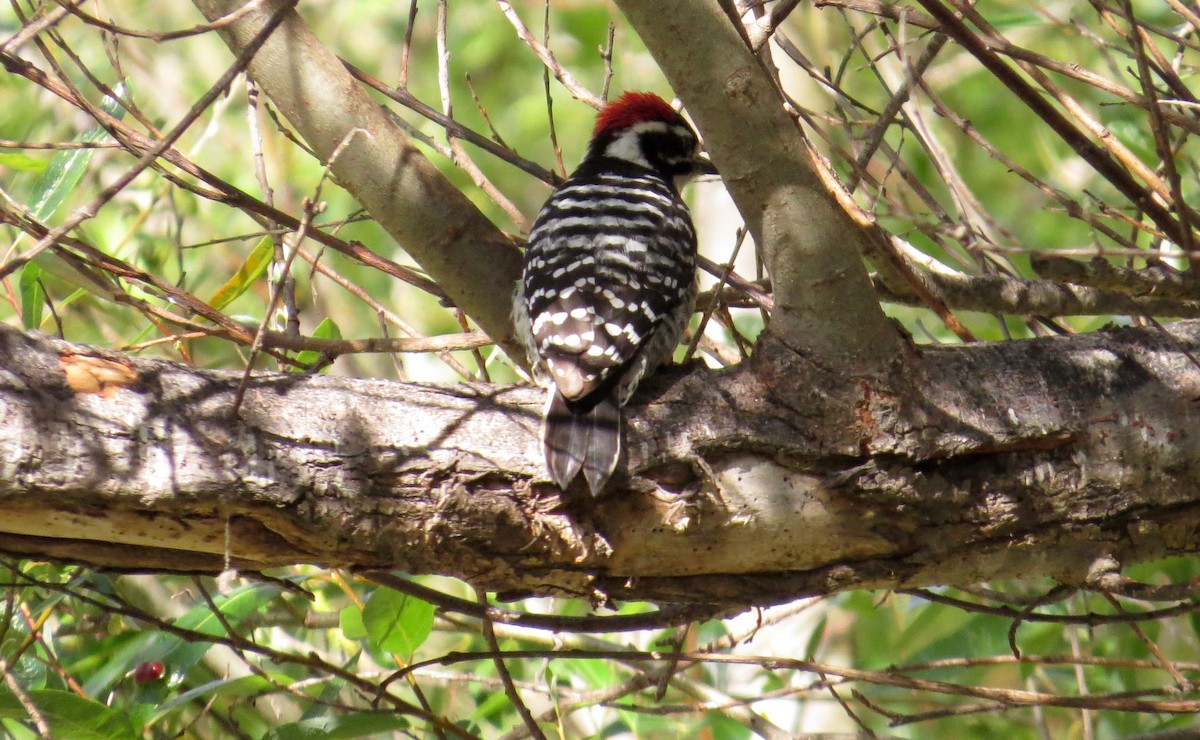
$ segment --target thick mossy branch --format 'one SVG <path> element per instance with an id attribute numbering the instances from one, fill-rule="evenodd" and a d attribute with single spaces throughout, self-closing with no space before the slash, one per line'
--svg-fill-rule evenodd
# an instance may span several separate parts
<path id="1" fill-rule="evenodd" d="M 0 328 L 0 550 L 137 570 L 210 571 L 307 563 L 452 575 L 509 594 L 561 594 L 746 605 L 847 588 L 900 588 L 1041 575 L 1082 583 L 1098 561 L 1127 563 L 1200 549 L 1200 368 L 1200 323 L 1184 322 L 1165 331 L 1124 329 L 1083 336 L 975 346 L 912 349 L 885 375 L 855 375 L 817 365 L 776 339 L 764 339 L 751 362 L 733 370 L 678 369 L 658 377 L 634 403 L 627 432 L 627 475 L 598 503 L 573 490 L 565 497 L 543 479 L 537 439 L 541 393 L 534 388 L 478 385 L 429 385 L 297 375 L 256 375 L 238 412 L 232 406 L 239 376 L 94 350 Z"/>

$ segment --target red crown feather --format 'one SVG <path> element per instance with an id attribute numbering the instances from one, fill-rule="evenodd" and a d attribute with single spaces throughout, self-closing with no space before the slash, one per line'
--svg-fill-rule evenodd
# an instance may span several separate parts
<path id="1" fill-rule="evenodd" d="M 598 115 L 593 135 L 624 129 L 638 123 L 657 121 L 672 123 L 682 120 L 680 114 L 659 96 L 648 92 L 626 92 L 616 100 L 608 103 Z"/>

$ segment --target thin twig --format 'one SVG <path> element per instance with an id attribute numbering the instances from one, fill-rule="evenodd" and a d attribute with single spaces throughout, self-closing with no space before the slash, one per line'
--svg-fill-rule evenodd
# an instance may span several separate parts
<path id="1" fill-rule="evenodd" d="M 426 104 L 407 91 L 390 87 L 368 73 L 343 60 L 344 65 L 351 75 L 374 90 L 444 128 L 448 132 L 473 144 L 535 177 L 547 183 L 554 183 L 557 179 L 550 171 L 465 126 Z"/>
<path id="2" fill-rule="evenodd" d="M 575 617 L 532 613 L 506 609 L 490 604 L 484 607 L 473 601 L 452 596 L 383 570 L 366 570 L 360 575 L 399 591 L 413 595 L 447 610 L 481 619 L 485 617 L 493 622 L 552 632 L 589 633 L 612 633 L 654 629 L 663 629 L 693 621 L 701 621 L 731 615 L 711 605 L 694 605 L 665 607 L 656 611 L 637 614 Z"/>
<path id="3" fill-rule="evenodd" d="M 536 39 L 523 22 L 508 0 L 496 0 L 496 4 L 516 31 L 518 36 L 538 57 L 559 82 L 576 98 L 597 109 L 603 105 L 603 99 L 592 93 L 579 83 L 561 64 L 547 46 Z"/>
<path id="4" fill-rule="evenodd" d="M 1191 252 L 1194 248 L 1192 229 L 1191 210 L 1183 206 L 1185 202 L 1180 174 L 1175 164 L 1175 156 L 1162 115 L 1163 110 L 1150 75 L 1150 66 L 1142 36 L 1142 31 L 1134 14 L 1133 7 L 1129 0 L 1120 0 L 1131 29 L 1126 36 L 1137 63 L 1138 75 L 1143 94 L 1146 98 L 1150 129 L 1160 161 L 1171 190 L 1171 202 L 1176 204 L 1175 211 L 1182 225 L 1182 235 L 1185 239 L 1177 245 L 1186 252 Z M 1192 259 L 1193 268 L 1200 267 L 1200 260 Z"/>
<path id="5" fill-rule="evenodd" d="M 1178 669 L 1155 642 L 1149 638 L 1136 621 L 1131 620 L 1126 624 L 1155 658 L 1163 669 L 1171 678 L 1177 688 L 1182 692 L 1188 692 L 1194 689 L 1195 683 L 1184 677 Z M 1129 614 L 1119 600 L 1109 593 L 1101 593 L 1104 597 L 1114 608 L 1120 614 Z M 1133 614 L 1132 617 L 1136 618 L 1139 615 Z"/>
<path id="6" fill-rule="evenodd" d="M 252 343 L 244 371 L 234 396 L 231 413 L 237 414 L 244 397 L 252 373 L 255 356 L 262 347 L 271 317 L 277 309 L 282 296 L 288 290 L 291 266 L 297 255 L 299 245 L 303 242 L 313 219 L 320 209 L 320 197 L 324 184 L 330 175 L 331 169 L 341 154 L 358 135 L 366 135 L 365 131 L 356 128 L 350 131 L 333 151 L 314 190 L 312 199 L 304 198 L 302 206 L 305 215 L 301 220 L 300 227 L 295 233 L 286 235 L 280 240 L 286 245 L 291 241 L 273 284 L 269 302 Z"/>
<path id="7" fill-rule="evenodd" d="M 401 66 L 398 78 L 398 89 L 407 90 L 409 67 L 412 48 L 412 42 L 415 23 L 418 10 L 418 0 L 410 0 L 404 39 L 401 52 Z"/>
<path id="8" fill-rule="evenodd" d="M 70 11 L 69 4 L 64 2 L 58 7 L 51 9 L 39 18 L 31 22 L 22 20 L 23 24 L 21 28 L 16 34 L 0 44 L 0 54 L 8 53 L 18 49 L 30 40 L 44 31 L 52 28 L 66 18 Z M 76 0 L 77 5 L 84 0 Z"/>
<path id="9" fill-rule="evenodd" d="M 49 724 L 38 706 L 20 684 L 10 668 L 8 661 L 0 657 L 0 672 L 3 676 L 6 684 L 16 700 L 29 716 L 40 737 L 49 740 L 53 737 Z"/>
<path id="10" fill-rule="evenodd" d="M 189 129 L 191 125 L 228 87 L 236 76 L 242 72 L 252 57 L 293 7 L 295 0 L 291 0 L 273 15 L 222 76 L 190 109 L 177 125 L 160 140 L 150 147 L 129 169 L 101 191 L 92 201 L 78 209 L 60 225 L 53 228 L 31 248 L 0 266 L 0 280 L 10 274 L 56 242 L 83 222 L 95 216 L 100 208 L 128 186 L 143 171 L 150 166 L 180 137 Z"/>
<path id="11" fill-rule="evenodd" d="M 701 319 L 688 346 L 682 361 L 686 363 L 692 359 L 706 328 L 708 321 L 719 304 L 721 289 L 725 286 L 733 272 L 737 257 L 748 233 L 744 226 L 738 229 L 733 249 L 713 291 L 710 301 L 702 312 Z"/>
<path id="12" fill-rule="evenodd" d="M 614 72 L 612 61 L 616 27 L 615 22 L 610 21 L 608 29 L 606 44 L 599 49 L 600 55 L 604 63 L 604 69 L 605 69 L 601 93 L 601 98 L 605 101 L 609 100 L 610 88 Z"/>
<path id="13" fill-rule="evenodd" d="M 557 137 L 550 83 L 550 66 L 544 66 L 542 76 L 547 115 L 550 142 L 558 167 L 558 172 L 565 177 L 567 172 L 562 155 L 562 150 Z M 544 44 L 549 45 L 550 27 L 550 0 L 545 0 L 544 9 Z"/>
<path id="14" fill-rule="evenodd" d="M 187 29 L 165 32 L 142 31 L 115 25 L 88 14 L 76 7 L 83 2 L 70 3 L 63 0 L 54 0 L 63 8 L 86 23 L 116 35 L 147 39 L 159 42 L 169 41 L 203 34 L 220 29 L 257 10 L 264 0 L 250 0 L 233 11 L 209 23 L 200 24 Z"/>
<path id="15" fill-rule="evenodd" d="M 1148 215 L 1157 227 L 1177 244 L 1183 242 L 1178 221 L 1110 155 L 1110 151 L 1095 143 L 1060 112 L 973 33 L 957 15 L 942 4 L 941 0 L 916 0 L 942 24 L 943 30 L 951 36 L 980 62 L 988 72 L 1007 88 L 1080 156 L 1139 209 Z M 1074 107 L 1071 111 L 1085 126 L 1095 122 L 1080 108 Z M 977 25 L 983 21 L 961 2 L 956 2 L 956 9 L 970 15 Z M 1117 145 L 1108 134 L 1103 140 L 1112 147 Z M 1107 134 L 1093 128 L 1092 133 Z M 1071 102 L 1059 98 L 1063 104 Z"/>
<path id="16" fill-rule="evenodd" d="M 547 740 L 538 723 L 521 697 L 505 664 L 491 620 L 485 616 L 481 621 L 482 634 L 492 653 L 492 658 L 502 682 L 506 694 L 533 737 L 537 740 Z M 485 592 L 476 590 L 476 600 L 483 607 L 487 608 L 487 601 Z"/>

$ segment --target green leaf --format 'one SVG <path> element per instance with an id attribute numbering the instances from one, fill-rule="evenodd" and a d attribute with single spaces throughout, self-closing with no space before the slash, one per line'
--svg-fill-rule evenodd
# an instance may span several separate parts
<path id="1" fill-rule="evenodd" d="M 279 586 L 267 583 L 251 583 L 235 590 L 227 596 L 215 596 L 214 602 L 230 624 L 236 626 L 249 615 L 265 605 L 280 594 L 282 590 Z M 226 630 L 207 603 L 199 603 L 179 618 L 176 623 L 178 627 L 216 636 L 226 636 Z"/>
<path id="2" fill-rule="evenodd" d="M 25 329 L 37 329 L 40 325 L 42 320 L 44 305 L 44 291 L 40 281 L 43 271 L 41 267 L 34 263 L 28 263 L 22 268 L 19 280 L 19 290 L 21 298 L 22 320 Z"/>
<path id="3" fill-rule="evenodd" d="M 339 615 L 339 624 L 345 638 L 349 640 L 361 640 L 368 636 L 367 629 L 363 622 L 363 611 L 355 604 L 350 604 L 343 608 Z"/>
<path id="4" fill-rule="evenodd" d="M 612 685 L 617 680 L 614 665 L 611 661 L 595 659 L 579 659 L 561 665 L 559 670 L 566 675 L 574 675 L 582 678 L 586 685 L 593 689 L 597 689 Z"/>
<path id="5" fill-rule="evenodd" d="M 859 591 L 846 594 L 838 600 L 845 610 L 855 618 L 855 629 L 851 631 L 854 658 L 856 667 L 881 668 L 895 662 L 896 644 L 899 628 L 895 618 L 894 597 L 877 604 L 877 595 L 871 592 Z"/>
<path id="6" fill-rule="evenodd" d="M 250 614 L 264 606 L 277 597 L 281 590 L 278 586 L 262 583 L 253 583 L 236 590 L 225 598 L 219 596 L 214 599 L 218 607 L 229 623 L 236 627 Z M 184 673 L 199 661 L 212 645 L 202 642 L 185 642 L 174 636 L 167 636 L 175 645 L 159 657 L 173 673 Z M 225 628 L 204 602 L 193 607 L 175 622 L 180 628 L 218 637 L 227 635 Z"/>
<path id="7" fill-rule="evenodd" d="M 266 679 L 257 675 L 248 675 L 232 679 L 224 678 L 213 680 L 192 688 L 175 696 L 170 700 L 158 706 L 155 714 L 148 724 L 153 724 L 177 709 L 209 695 L 217 695 L 239 697 L 255 696 L 276 688 Z"/>
<path id="8" fill-rule="evenodd" d="M 943 639 L 961 630 L 974 617 L 970 613 L 938 604 L 925 604 L 903 614 L 905 624 L 897 641 L 897 655 L 899 660 L 911 660 Z"/>
<path id="9" fill-rule="evenodd" d="M 388 712 L 360 712 L 347 715 L 311 718 L 279 726 L 263 737 L 268 740 L 341 740 L 371 736 L 406 729 L 410 726 L 404 717 Z"/>
<path id="10" fill-rule="evenodd" d="M 95 151 L 93 147 L 59 151 L 53 156 L 32 189 L 30 209 L 38 220 L 45 222 L 56 212 L 74 190 L 87 171 Z M 97 295 L 112 298 L 114 291 L 113 286 L 97 280 L 71 266 L 51 252 L 43 252 L 33 257 L 40 268 L 73 286 L 77 286 Z M 95 143 L 108 138 L 109 134 L 103 127 L 98 126 L 87 130 L 74 139 L 79 143 Z M 115 99 L 107 95 L 101 104 L 101 108 L 119 120 L 124 114 L 125 108 Z M 126 87 L 118 84 L 113 91 L 119 95 L 126 95 Z"/>
<path id="11" fill-rule="evenodd" d="M 313 338 L 330 339 L 341 339 L 342 335 L 338 326 L 330 318 L 324 318 L 312 333 Z M 312 350 L 306 350 L 297 354 L 296 360 L 304 366 L 310 366 L 317 362 L 321 359 L 322 353 Z M 292 367 L 288 369 L 294 372 L 303 372 L 302 368 Z"/>
<path id="12" fill-rule="evenodd" d="M 47 670 L 45 664 L 39 660 L 22 659 L 15 664 L 9 667 L 9 671 L 19 684 L 27 690 L 41 689 L 47 687 Z"/>
<path id="13" fill-rule="evenodd" d="M 124 117 L 126 110 L 124 105 L 115 97 L 106 95 L 101 102 L 101 109 L 106 113 L 114 118 L 121 119 Z M 125 82 L 121 82 L 112 88 L 113 92 L 120 97 L 129 97 L 129 87 Z"/>
<path id="14" fill-rule="evenodd" d="M 807 641 L 804 653 L 803 654 L 806 660 L 815 660 L 817 653 L 823 642 L 828 624 L 828 614 L 822 616 L 814 627 Z"/>
<path id="15" fill-rule="evenodd" d="M 101 696 L 119 682 L 125 679 L 128 673 L 140 662 L 147 660 L 159 660 L 169 648 L 168 636 L 151 632 L 118 634 L 95 644 L 95 653 L 71 664 L 70 668 L 78 675 L 87 677 L 82 687 L 84 693 L 90 696 Z"/>
<path id="16" fill-rule="evenodd" d="M 0 167 L 3 167 L 14 170 L 33 173 L 42 173 L 47 169 L 48 165 L 46 161 L 34 158 L 19 152 L 17 153 L 0 153 Z"/>
<path id="17" fill-rule="evenodd" d="M 368 599 L 362 614 L 363 623 L 373 642 L 383 651 L 400 654 L 406 661 L 411 659 L 417 648 L 422 644 L 432 631 L 435 608 L 433 604 L 389 588 L 379 587 Z"/>
<path id="18" fill-rule="evenodd" d="M 700 727 L 707 731 L 707 736 L 727 740 L 747 740 L 755 735 L 742 723 L 729 717 L 721 711 L 711 711 L 706 713 Z"/>
<path id="19" fill-rule="evenodd" d="M 54 737 L 69 738 L 76 740 L 135 740 L 140 737 L 128 719 L 123 713 L 68 691 L 43 689 L 28 691 L 29 697 L 50 726 Z M 0 693 L 0 717 L 22 720 L 28 720 L 28 714 L 13 695 L 7 691 Z"/>
<path id="20" fill-rule="evenodd" d="M 274 247 L 273 240 L 268 236 L 261 239 L 247 257 L 238 270 L 213 296 L 208 302 L 215 309 L 222 309 L 249 289 L 266 271 L 274 256 Z"/>
<path id="21" fill-rule="evenodd" d="M 85 173 L 95 150 L 90 148 L 82 148 L 61 151 L 53 157 L 33 189 L 34 201 L 30 209 L 39 220 L 44 221 L 55 212 L 74 189 Z M 91 129 L 77 139 L 81 142 L 95 142 L 108 133 L 101 129 Z"/>
<path id="22" fill-rule="evenodd" d="M 478 725 L 485 720 L 502 721 L 507 713 L 513 709 L 508 696 L 502 692 L 492 692 L 481 702 L 480 702 L 472 713 L 470 719 Z"/>
<path id="23" fill-rule="evenodd" d="M 57 210 L 83 177 L 96 150 L 92 147 L 59 151 L 54 156 L 33 188 L 34 201 L 30 209 L 39 220 L 44 221 Z M 108 137 L 108 131 L 102 127 L 98 126 L 86 131 L 74 140 L 79 143 L 96 143 Z M 124 116 L 124 109 L 117 100 L 107 95 L 101 105 L 104 111 L 119 119 Z M 124 95 L 127 89 L 121 84 L 113 90 L 119 95 Z"/>
<path id="24" fill-rule="evenodd" d="M 39 740 L 38 736 L 34 731 L 12 719 L 0 717 L 0 735 L 8 740 Z"/>

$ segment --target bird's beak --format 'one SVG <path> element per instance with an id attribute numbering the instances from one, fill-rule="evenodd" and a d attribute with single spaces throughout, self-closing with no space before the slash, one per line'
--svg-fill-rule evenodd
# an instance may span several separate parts
<path id="1" fill-rule="evenodd" d="M 704 156 L 698 156 L 693 161 L 693 172 L 694 176 L 714 176 L 720 174 L 710 159 Z"/>

